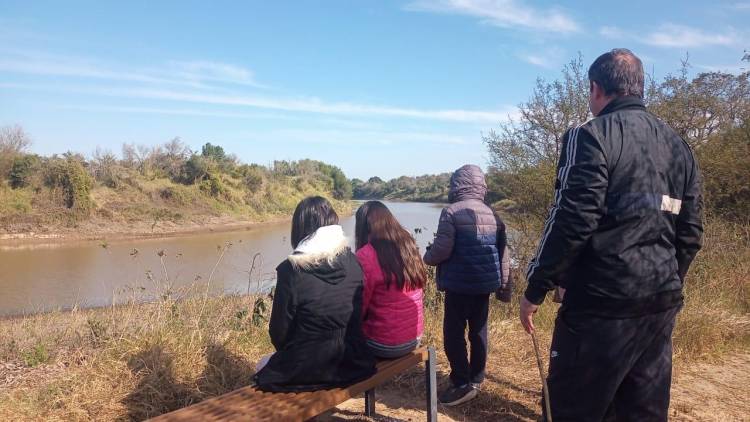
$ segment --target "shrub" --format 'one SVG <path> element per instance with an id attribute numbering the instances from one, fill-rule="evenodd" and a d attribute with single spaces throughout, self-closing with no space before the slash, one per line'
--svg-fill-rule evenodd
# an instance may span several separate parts
<path id="1" fill-rule="evenodd" d="M 78 214 L 84 215 L 88 215 L 93 207 L 93 202 L 90 197 L 90 192 L 94 184 L 93 180 L 78 159 L 74 158 L 69 158 L 65 159 L 54 159 L 47 168 L 45 178 L 45 182 L 49 187 L 61 189 L 63 195 L 64 203 L 67 208 L 72 209 Z"/>
<path id="2" fill-rule="evenodd" d="M 704 196 L 707 207 L 718 215 L 736 221 L 748 221 L 750 217 L 750 165 L 750 120 L 746 120 L 742 126 L 711 138 L 708 142 L 696 149 L 696 153 L 702 171 L 704 183 Z"/>
<path id="3" fill-rule="evenodd" d="M 39 157 L 33 155 L 16 156 L 12 163 L 9 178 L 11 187 L 15 189 L 25 187 L 29 185 L 30 180 L 37 169 L 39 162 Z"/>
<path id="4" fill-rule="evenodd" d="M 187 184 L 193 184 L 202 180 L 209 174 L 210 168 L 210 163 L 205 157 L 194 154 L 184 163 L 182 172 L 181 181 Z"/>
<path id="5" fill-rule="evenodd" d="M 116 156 L 111 151 L 103 151 L 97 147 L 90 162 L 91 173 L 95 179 L 104 185 L 111 188 L 116 188 L 119 183 L 118 167 L 119 167 Z"/>
<path id="6" fill-rule="evenodd" d="M 35 367 L 41 364 L 48 362 L 50 358 L 49 353 L 45 345 L 41 343 L 37 343 L 34 348 L 28 351 L 22 352 L 22 358 L 26 366 L 31 367 Z"/>
<path id="7" fill-rule="evenodd" d="M 224 184 L 218 176 L 210 175 L 202 181 L 199 186 L 200 190 L 216 198 L 227 195 L 227 189 Z"/>

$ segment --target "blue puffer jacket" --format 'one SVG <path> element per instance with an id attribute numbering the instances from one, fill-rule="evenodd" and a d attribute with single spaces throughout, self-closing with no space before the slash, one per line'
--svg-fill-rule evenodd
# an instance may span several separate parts
<path id="1" fill-rule="evenodd" d="M 465 165 L 452 174 L 449 196 L 450 205 L 442 211 L 435 240 L 424 256 L 424 262 L 429 265 L 438 266 L 438 287 L 443 290 L 461 294 L 487 294 L 496 291 L 501 285 L 505 286 L 508 281 L 510 257 L 507 248 L 505 226 L 498 216 L 483 202 L 487 189 L 483 173 L 479 167 L 472 165 Z"/>

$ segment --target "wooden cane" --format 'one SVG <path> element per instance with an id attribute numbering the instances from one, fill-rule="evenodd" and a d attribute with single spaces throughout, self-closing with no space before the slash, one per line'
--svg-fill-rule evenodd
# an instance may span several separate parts
<path id="1" fill-rule="evenodd" d="M 546 416 L 546 422 L 552 422 L 552 418 L 551 413 L 549 392 L 547 382 L 545 376 L 542 362 L 539 351 L 538 344 L 534 330 L 531 333 L 532 340 L 537 362 L 538 367 L 543 389 L 543 396 L 545 404 Z"/>

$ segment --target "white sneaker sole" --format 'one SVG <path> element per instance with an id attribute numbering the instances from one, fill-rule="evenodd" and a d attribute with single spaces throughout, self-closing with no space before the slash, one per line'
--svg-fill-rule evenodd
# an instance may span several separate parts
<path id="1" fill-rule="evenodd" d="M 472 389 L 471 391 L 464 396 L 452 402 L 449 402 L 445 403 L 441 402 L 442 405 L 450 407 L 459 405 L 469 401 L 473 399 L 477 396 L 478 392 L 476 389 Z"/>

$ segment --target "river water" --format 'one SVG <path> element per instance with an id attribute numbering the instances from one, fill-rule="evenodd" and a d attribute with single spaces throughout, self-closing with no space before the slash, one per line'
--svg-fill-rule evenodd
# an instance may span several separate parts
<path id="1" fill-rule="evenodd" d="M 27 314 L 62 309 L 95 307 L 130 301 L 150 301 L 167 294 L 177 298 L 208 291 L 214 294 L 235 294 L 269 288 L 275 281 L 275 267 L 291 252 L 289 223 L 274 223 L 234 232 L 210 233 L 165 238 L 112 241 L 105 244 L 94 241 L 38 245 L 30 244 L 0 248 L 0 316 Z M 438 204 L 386 202 L 387 205 L 405 228 L 414 234 L 422 251 L 433 238 L 442 206 Z M 354 216 L 342 218 L 342 224 L 352 246 L 354 241 Z M 255 268 L 250 272 L 256 253 Z"/>

